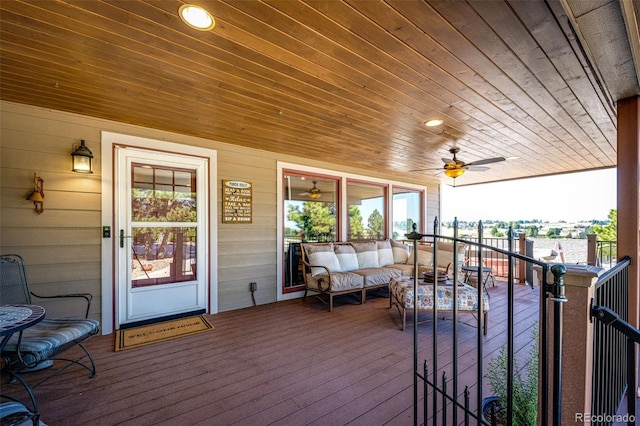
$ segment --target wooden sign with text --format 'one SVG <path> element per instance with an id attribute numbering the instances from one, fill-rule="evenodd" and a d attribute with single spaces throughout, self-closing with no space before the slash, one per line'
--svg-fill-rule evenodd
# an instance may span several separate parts
<path id="1" fill-rule="evenodd" d="M 247 182 L 228 180 L 223 180 L 223 189 L 222 218 L 222 223 L 252 223 L 252 184 Z"/>

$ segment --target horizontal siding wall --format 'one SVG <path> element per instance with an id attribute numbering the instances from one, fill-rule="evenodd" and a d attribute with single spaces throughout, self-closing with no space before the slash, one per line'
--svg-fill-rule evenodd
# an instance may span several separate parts
<path id="1" fill-rule="evenodd" d="M 36 293 L 51 294 L 74 292 L 91 292 L 94 296 L 91 318 L 101 319 L 101 266 L 103 257 L 112 253 L 101 254 L 101 181 L 102 173 L 100 169 L 101 131 L 107 131 L 214 149 L 217 153 L 217 211 L 211 213 L 218 226 L 218 311 L 224 311 L 252 306 L 249 282 L 257 282 L 256 303 L 261 304 L 275 302 L 277 298 L 277 239 L 281 237 L 276 226 L 277 210 L 280 204 L 277 199 L 277 161 L 417 184 L 425 183 L 410 177 L 376 174 L 374 167 L 367 171 L 336 166 L 316 161 L 301 159 L 293 155 L 283 155 L 120 123 L 0 101 L 0 253 L 20 253 L 25 259 L 32 288 Z M 220 217 L 222 180 L 241 180 L 253 183 L 253 220 L 251 224 L 223 224 Z M 70 153 L 82 138 L 94 154 L 94 175 L 72 174 Z M 32 187 L 34 171 L 44 179 L 44 213 L 37 215 L 33 210 L 33 204 L 25 199 Z M 427 189 L 427 229 L 431 230 L 434 216 L 439 214 L 438 185 L 429 185 Z M 57 305 L 47 305 L 51 314 L 72 314 L 75 308 L 61 302 Z"/>
<path id="2" fill-rule="evenodd" d="M 218 155 L 218 193 L 221 194 L 222 180 L 238 180 L 250 182 L 253 188 L 252 224 L 221 223 L 222 197 L 218 197 L 218 244 L 219 310 L 223 311 L 252 306 L 249 282 L 256 282 L 257 288 L 255 295 L 257 305 L 275 301 L 277 296 L 276 278 L 277 270 L 277 245 L 276 210 L 277 206 L 276 193 L 276 161 L 272 158 L 261 157 L 256 150 L 253 155 L 219 150 Z"/>
<path id="3" fill-rule="evenodd" d="M 437 216 L 440 221 L 441 211 L 440 207 L 440 203 L 439 186 L 434 188 L 429 188 L 427 195 L 427 221 L 425 229 L 425 233 L 434 233 L 434 220 Z"/>
<path id="4" fill-rule="evenodd" d="M 20 254 L 24 258 L 32 291 L 42 295 L 87 292 L 95 295 L 90 317 L 100 319 L 100 288 L 101 242 L 100 238 L 101 204 L 101 185 L 99 133 L 87 132 L 87 123 L 62 123 L 51 116 L 22 112 L 10 112 L 12 104 L 2 104 L 1 173 L 1 212 L 0 245 L 2 253 Z M 94 154 L 94 174 L 86 175 L 71 172 L 71 152 L 80 139 L 86 139 L 88 145 Z M 44 212 L 39 215 L 35 213 L 33 203 L 25 199 L 33 187 L 34 172 L 44 179 Z M 35 300 L 47 308 L 49 315 L 74 315 L 73 303 L 66 300 L 46 301 Z"/>

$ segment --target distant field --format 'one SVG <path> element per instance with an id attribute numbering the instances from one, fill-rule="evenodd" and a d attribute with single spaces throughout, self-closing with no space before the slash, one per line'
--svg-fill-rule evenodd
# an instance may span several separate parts
<path id="1" fill-rule="evenodd" d="M 565 261 L 567 263 L 587 263 L 587 239 L 582 239 L 560 238 L 555 239 L 545 238 L 534 238 L 528 237 L 528 239 L 534 241 L 534 248 L 541 249 L 555 249 L 557 244 L 560 244 L 564 253 Z M 465 229 L 460 230 L 461 236 L 464 239 L 466 235 L 474 238 L 477 234 L 474 229 Z M 453 235 L 453 229 L 449 228 L 442 228 L 442 235 Z M 544 223 L 544 227 L 553 227 L 555 224 Z M 491 238 L 485 228 L 485 237 Z M 568 228 L 575 226 L 573 225 L 563 224 Z"/>

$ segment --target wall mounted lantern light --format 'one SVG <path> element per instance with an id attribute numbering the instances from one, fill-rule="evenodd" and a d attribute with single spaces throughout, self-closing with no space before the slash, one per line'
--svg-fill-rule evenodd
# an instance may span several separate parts
<path id="1" fill-rule="evenodd" d="M 86 147 L 84 139 L 82 140 L 80 146 L 75 149 L 71 154 L 72 158 L 72 171 L 79 173 L 93 173 L 92 168 L 92 163 L 93 155 L 91 151 Z"/>
<path id="2" fill-rule="evenodd" d="M 39 178 L 35 172 L 34 174 L 34 188 L 32 192 L 28 195 L 27 200 L 33 201 L 36 214 L 41 214 L 44 210 L 43 205 L 44 197 L 43 184 L 43 180 L 40 176 Z"/>

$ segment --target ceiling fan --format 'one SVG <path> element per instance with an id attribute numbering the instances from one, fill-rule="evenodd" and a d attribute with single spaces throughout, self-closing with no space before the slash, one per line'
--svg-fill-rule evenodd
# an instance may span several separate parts
<path id="1" fill-rule="evenodd" d="M 456 154 L 460 151 L 458 147 L 453 147 L 448 150 L 453 155 L 453 159 L 443 158 L 441 160 L 445 163 L 443 168 L 429 169 L 421 169 L 424 170 L 437 170 L 454 179 L 461 176 L 468 170 L 482 172 L 489 170 L 489 167 L 482 166 L 487 164 L 505 161 L 505 157 L 497 157 L 478 160 L 468 163 L 458 159 Z M 416 172 L 421 170 L 412 170 Z"/>
<path id="2" fill-rule="evenodd" d="M 312 199 L 317 199 L 321 197 L 321 190 L 316 187 L 317 181 L 313 180 L 315 181 L 312 181 L 313 185 L 313 187 L 307 191 L 299 194 L 300 195 L 304 195 L 308 196 Z"/>

